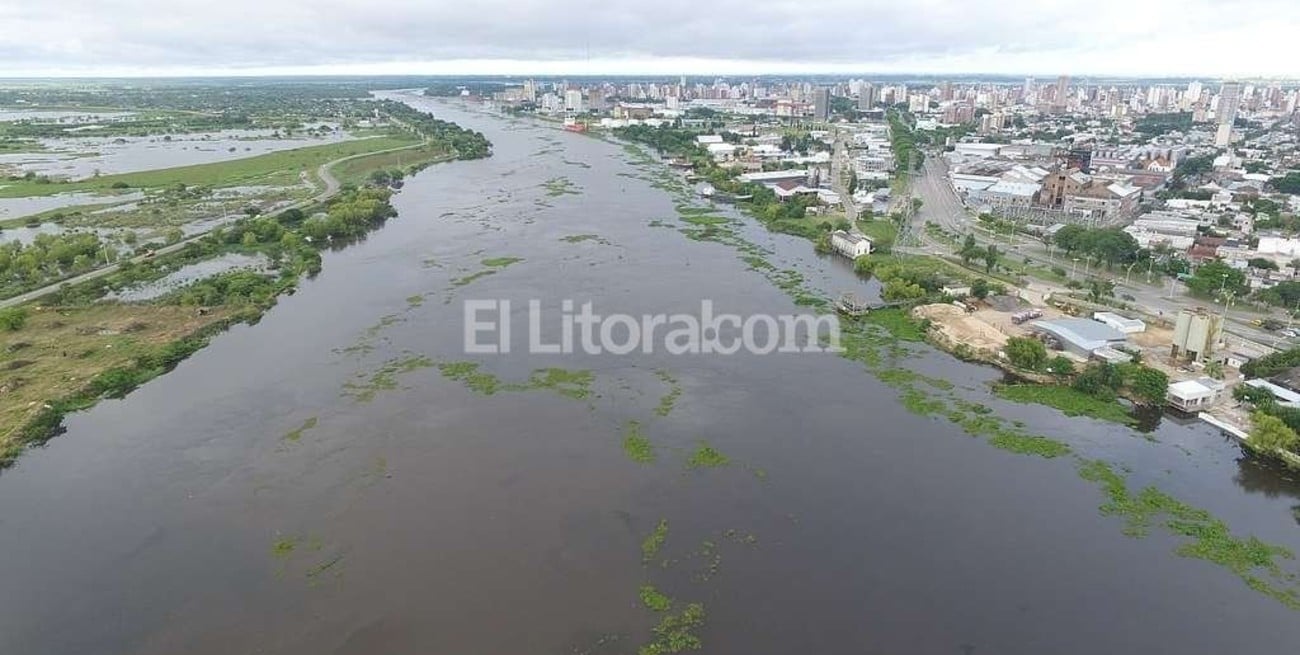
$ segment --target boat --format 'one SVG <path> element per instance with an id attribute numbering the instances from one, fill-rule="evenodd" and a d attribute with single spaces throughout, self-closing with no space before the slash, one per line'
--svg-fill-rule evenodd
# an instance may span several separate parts
<path id="1" fill-rule="evenodd" d="M 563 127 L 567 131 L 583 133 L 587 130 L 586 124 L 578 122 L 574 117 L 567 117 L 564 122 Z"/>

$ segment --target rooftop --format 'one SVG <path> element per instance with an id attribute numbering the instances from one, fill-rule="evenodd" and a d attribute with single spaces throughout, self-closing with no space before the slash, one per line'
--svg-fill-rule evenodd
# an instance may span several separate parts
<path id="1" fill-rule="evenodd" d="M 1123 333 L 1103 323 L 1085 318 L 1062 318 L 1050 320 L 1040 320 L 1032 323 L 1031 327 L 1046 332 L 1083 350 L 1091 351 L 1116 343 L 1125 341 L 1126 337 Z"/>

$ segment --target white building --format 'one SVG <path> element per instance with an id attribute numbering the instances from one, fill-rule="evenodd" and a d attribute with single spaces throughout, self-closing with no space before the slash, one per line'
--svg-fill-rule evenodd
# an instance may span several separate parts
<path id="1" fill-rule="evenodd" d="M 1167 393 L 1167 403 L 1176 409 L 1190 413 L 1200 412 L 1211 407 L 1220 400 L 1226 387 L 1223 382 L 1207 377 L 1202 377 L 1196 379 L 1183 381 L 1169 385 Z"/>
<path id="2" fill-rule="evenodd" d="M 872 247 L 872 242 L 868 237 L 857 234 L 853 234 L 843 230 L 836 230 L 831 233 L 831 247 L 840 254 L 851 259 L 870 254 Z"/>
<path id="3" fill-rule="evenodd" d="M 1138 319 L 1127 318 L 1111 312 L 1094 312 L 1093 319 L 1110 326 L 1115 329 L 1125 334 L 1131 334 L 1144 332 L 1146 328 L 1145 323 Z"/>

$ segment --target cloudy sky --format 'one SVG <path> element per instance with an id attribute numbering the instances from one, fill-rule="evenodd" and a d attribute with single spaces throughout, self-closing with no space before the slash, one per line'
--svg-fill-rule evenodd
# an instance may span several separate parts
<path id="1" fill-rule="evenodd" d="M 1300 3 L 1293 0 L 1111 0 L 1014 2 L 1003 0 L 392 0 L 380 2 L 353 0 L 0 0 L 0 77 L 66 75 L 317 74 L 633 74 L 866 73 L 958 73 L 1243 76 L 1300 77 L 1300 57 L 1295 56 Z"/>

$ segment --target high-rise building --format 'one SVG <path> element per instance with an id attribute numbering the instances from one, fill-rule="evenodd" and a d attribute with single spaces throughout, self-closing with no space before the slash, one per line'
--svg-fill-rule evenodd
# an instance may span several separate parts
<path id="1" fill-rule="evenodd" d="M 873 109 L 877 99 L 875 86 L 869 83 L 864 83 L 860 88 L 858 100 L 858 106 L 859 110 L 869 110 Z"/>
<path id="2" fill-rule="evenodd" d="M 1069 76 L 1063 75 L 1058 78 L 1053 99 L 1053 107 L 1062 112 L 1068 108 L 1068 96 Z"/>
<path id="3" fill-rule="evenodd" d="M 830 115 L 830 89 L 823 87 L 819 87 L 813 92 L 814 110 L 813 117 L 816 122 L 825 122 L 829 121 Z"/>
<path id="4" fill-rule="evenodd" d="M 1226 82 L 1221 86 L 1218 105 L 1216 109 L 1216 120 L 1218 127 L 1216 131 L 1215 142 L 1215 147 L 1226 147 L 1232 142 L 1232 129 L 1240 102 L 1241 86 L 1235 82 Z"/>

